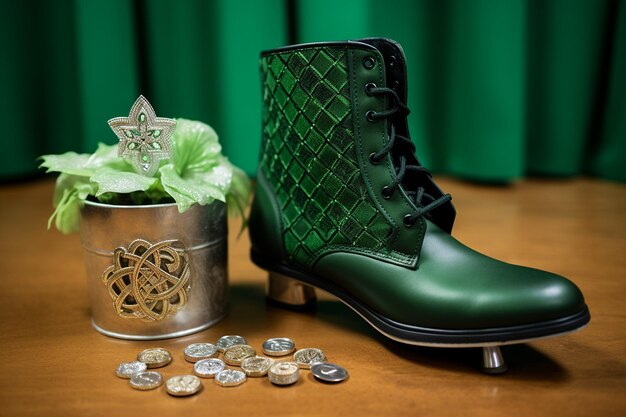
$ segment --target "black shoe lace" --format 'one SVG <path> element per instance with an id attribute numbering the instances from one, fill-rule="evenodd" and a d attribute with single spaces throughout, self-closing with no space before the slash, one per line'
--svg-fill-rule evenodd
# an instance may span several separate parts
<path id="1" fill-rule="evenodd" d="M 396 174 L 391 183 L 383 188 L 382 197 L 388 200 L 403 181 L 407 173 L 414 173 L 412 175 L 432 177 L 430 171 L 421 166 L 407 163 L 406 152 L 415 153 L 415 146 L 409 138 L 397 134 L 395 126 L 391 124 L 388 143 L 380 150 L 369 155 L 370 161 L 375 164 L 379 163 L 387 154 L 398 155 L 398 164 L 395 168 Z M 441 205 L 451 201 L 451 196 L 446 194 L 436 199 L 425 191 L 424 187 L 418 185 L 416 190 L 404 190 L 418 210 L 404 216 L 404 224 L 408 227 L 413 226 L 420 218 Z M 385 87 L 378 87 L 371 82 L 365 86 L 366 94 L 374 96 L 388 96 L 393 104 L 389 109 L 381 111 L 367 111 L 366 119 L 373 122 L 379 120 L 389 118 L 399 113 L 403 116 L 407 116 L 410 111 L 400 99 L 397 93 L 393 89 Z"/>

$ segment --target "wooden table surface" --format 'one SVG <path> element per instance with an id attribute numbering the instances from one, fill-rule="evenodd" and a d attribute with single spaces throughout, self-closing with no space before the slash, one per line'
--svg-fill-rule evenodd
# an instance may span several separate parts
<path id="1" fill-rule="evenodd" d="M 323 294 L 314 313 L 295 313 L 267 306 L 264 299 L 265 274 L 249 261 L 247 234 L 237 239 L 238 221 L 231 222 L 229 263 L 231 290 L 229 315 L 222 322 L 198 334 L 177 339 L 147 342 L 115 340 L 97 333 L 91 326 L 82 253 L 78 236 L 46 231 L 53 183 L 45 180 L 0 186 L 0 353 L 0 414 L 8 416 L 158 416 L 162 415 L 197 416 L 330 416 L 334 415 L 403 416 L 626 416 L 626 255 L 626 185 L 590 180 L 558 181 L 529 180 L 507 187 L 483 186 L 443 179 L 438 182 L 453 195 L 458 213 L 454 236 L 478 250 L 507 261 L 550 270 L 568 277 L 581 286 L 592 312 L 591 325 L 569 336 L 502 348 L 510 369 L 505 375 L 490 376 L 479 373 L 480 349 L 439 349 L 407 346 L 384 339 L 341 303 Z M 200 394 L 189 398 L 171 398 L 163 388 L 145 392 L 133 390 L 113 373 L 119 362 L 132 360 L 141 349 L 158 345 L 172 351 L 175 361 L 161 370 L 165 377 L 191 372 L 191 365 L 183 359 L 182 350 L 188 343 L 205 341 L 214 342 L 223 334 L 242 334 L 257 349 L 266 338 L 281 336 L 293 337 L 299 347 L 321 347 L 331 361 L 343 365 L 350 371 L 350 379 L 338 385 L 319 384 L 307 371 L 295 386 L 278 388 L 265 379 L 250 379 L 240 387 L 222 389 L 211 380 L 203 380 L 204 388 Z"/>

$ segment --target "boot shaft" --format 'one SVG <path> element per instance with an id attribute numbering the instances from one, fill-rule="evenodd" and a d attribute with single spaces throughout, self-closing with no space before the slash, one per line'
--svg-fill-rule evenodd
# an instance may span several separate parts
<path id="1" fill-rule="evenodd" d="M 367 86 L 392 86 L 402 102 L 406 100 L 406 73 L 403 53 L 397 44 L 383 39 L 367 39 L 362 42 L 346 42 L 311 44 L 263 52 L 260 62 L 263 98 L 263 138 L 258 176 L 258 192 L 266 195 L 255 199 L 251 221 L 252 244 L 267 250 L 267 245 L 259 244 L 263 234 L 255 232 L 255 218 L 263 217 L 267 220 L 268 214 L 259 215 L 256 211 L 274 212 L 269 217 L 275 220 L 274 239 L 279 240 L 281 254 L 275 255 L 308 270 L 325 253 L 342 250 L 360 253 L 404 266 L 415 267 L 425 227 L 423 218 L 409 228 L 403 222 L 407 214 L 418 209 L 402 187 L 388 199 L 380 191 L 395 178 L 396 168 L 393 154 L 375 163 L 370 157 L 388 144 L 390 125 L 407 137 L 406 115 L 395 115 L 386 119 L 374 120 L 369 117 L 373 113 L 384 113 L 390 104 L 386 97 L 376 97 L 368 93 Z M 439 208 L 440 217 L 449 223 L 449 229 L 454 216 L 452 206 Z M 441 194 L 437 187 L 429 181 L 428 192 Z M 418 164 L 412 154 L 408 162 Z"/>

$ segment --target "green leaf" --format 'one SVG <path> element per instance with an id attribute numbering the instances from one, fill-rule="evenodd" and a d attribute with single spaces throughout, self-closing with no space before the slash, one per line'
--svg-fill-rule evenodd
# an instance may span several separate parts
<path id="1" fill-rule="evenodd" d="M 78 154 L 74 152 L 68 152 L 60 155 L 45 155 L 41 157 L 43 161 L 39 167 L 47 168 L 47 172 L 60 172 L 73 175 L 84 176 L 90 176 L 95 173 L 95 169 L 89 166 L 88 163 L 90 156 L 89 154 Z"/>
<path id="2" fill-rule="evenodd" d="M 62 173 L 56 179 L 55 188 L 53 196 L 53 207 L 57 207 L 62 199 L 64 194 L 66 190 L 73 188 L 77 181 L 85 181 L 85 177 Z"/>
<path id="3" fill-rule="evenodd" d="M 61 174 L 57 180 L 57 184 L 53 204 L 55 209 L 48 222 L 49 229 L 53 221 L 57 229 L 64 233 L 69 233 L 78 231 L 79 227 L 80 213 L 80 209 L 83 203 L 89 195 L 93 195 L 97 190 L 97 185 L 84 177 L 65 174 Z"/>
<path id="4" fill-rule="evenodd" d="M 226 163 L 231 167 L 233 174 L 228 193 L 226 197 L 227 207 L 229 215 L 233 217 L 241 216 L 242 220 L 241 228 L 239 232 L 239 237 L 248 225 L 248 220 L 246 216 L 245 209 L 249 206 L 252 193 L 252 187 L 249 179 L 243 171 L 226 160 Z"/>
<path id="5" fill-rule="evenodd" d="M 103 167 L 107 167 L 115 170 L 129 172 L 134 172 L 134 169 L 130 163 L 123 158 L 118 156 L 118 144 L 112 145 L 107 145 L 100 142 L 96 151 L 91 156 L 89 160 L 89 166 L 97 168 Z"/>
<path id="6" fill-rule="evenodd" d="M 105 169 L 103 168 L 90 178 L 90 180 L 98 185 L 98 189 L 95 195 L 97 197 L 105 193 L 130 193 L 136 191 L 145 191 L 152 187 L 157 180 L 157 178 L 148 177 L 131 172 L 119 172 L 109 168 Z"/>
<path id="7" fill-rule="evenodd" d="M 121 171 L 133 171 L 132 166 L 122 158 L 117 156 L 117 145 L 107 145 L 100 143 L 97 150 L 94 154 L 78 154 L 74 152 L 69 152 L 59 155 L 45 155 L 41 157 L 43 161 L 39 167 L 47 168 L 47 172 L 59 172 L 73 175 L 89 177 L 94 175 L 103 167 L 107 167 Z"/>
<path id="8" fill-rule="evenodd" d="M 172 163 L 160 168 L 161 180 L 164 189 L 173 197 L 177 204 L 180 212 L 186 211 L 189 207 L 195 203 L 202 205 L 210 204 L 216 199 L 225 202 L 225 194 L 230 182 L 230 177 L 226 179 L 224 176 L 230 174 L 221 170 L 217 173 L 215 169 L 207 173 L 197 172 L 191 172 L 184 177 L 179 176 Z"/>
<path id="9" fill-rule="evenodd" d="M 201 122 L 182 119 L 177 119 L 177 125 L 171 137 L 172 151 L 172 156 L 171 161 L 178 175 L 182 178 L 192 172 L 207 172 L 217 165 L 222 157 L 221 153 L 221 149 L 216 132 L 209 126 Z"/>

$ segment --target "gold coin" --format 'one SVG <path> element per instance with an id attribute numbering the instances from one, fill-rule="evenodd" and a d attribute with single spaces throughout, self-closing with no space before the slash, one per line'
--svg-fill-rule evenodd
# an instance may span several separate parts
<path id="1" fill-rule="evenodd" d="M 227 348 L 224 352 L 224 359 L 227 364 L 236 366 L 240 366 L 243 360 L 247 358 L 252 357 L 256 355 L 255 349 L 248 345 L 237 345 Z"/>
<path id="2" fill-rule="evenodd" d="M 299 350 L 295 352 L 294 356 L 294 360 L 300 368 L 310 369 L 312 364 L 319 362 L 325 362 L 326 360 L 325 354 L 322 350 L 315 348 L 305 348 Z"/>
<path id="3" fill-rule="evenodd" d="M 175 376 L 170 378 L 166 381 L 166 390 L 170 395 L 177 396 L 189 396 L 194 394 L 200 391 L 202 387 L 201 382 L 199 378 L 193 375 L 183 375 L 179 376 Z"/>
<path id="4" fill-rule="evenodd" d="M 157 368 L 162 367 L 170 363 L 172 359 L 170 352 L 165 349 L 161 348 L 150 348 L 138 353 L 137 360 L 146 364 L 148 368 Z"/>
<path id="5" fill-rule="evenodd" d="M 274 362 L 274 360 L 265 357 L 257 356 L 252 356 L 254 357 L 249 357 L 243 360 L 241 364 L 241 369 L 245 372 L 247 376 L 254 377 L 261 377 L 266 375 L 270 367 Z"/>

